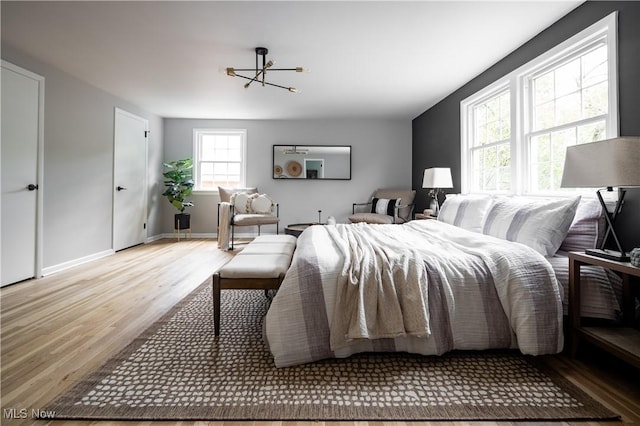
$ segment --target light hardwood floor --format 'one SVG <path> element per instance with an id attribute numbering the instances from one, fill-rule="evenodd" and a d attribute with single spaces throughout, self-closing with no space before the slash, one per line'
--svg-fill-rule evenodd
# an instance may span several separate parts
<path id="1" fill-rule="evenodd" d="M 1 315 L 1 388 L 2 424 L 29 424 L 46 425 L 47 421 L 11 420 L 7 410 L 27 410 L 29 418 L 33 409 L 38 409 L 66 390 L 125 346 L 157 319 L 200 284 L 234 255 L 217 250 L 215 240 L 163 240 L 122 251 L 114 255 L 36 280 L 28 281 L 4 288 L 0 291 Z M 624 422 L 640 424 L 640 373 L 614 359 L 595 356 L 575 362 L 562 355 L 545 358 L 547 363 L 612 410 L 621 414 Z M 249 424 L 245 422 L 166 422 L 162 424 L 225 425 Z M 330 422 L 254 422 L 261 425 L 321 425 Z M 341 425 L 403 425 L 409 423 L 397 422 L 340 422 Z M 118 422 L 63 422 L 67 425 L 114 424 Z M 438 425 L 465 425 L 469 422 L 437 422 Z M 592 422 L 586 423 L 574 422 L 581 425 L 596 425 L 602 423 Z M 484 425 L 512 423 L 483 422 Z M 151 422 L 126 423 L 144 425 Z M 50 422 L 56 426 L 62 422 Z"/>

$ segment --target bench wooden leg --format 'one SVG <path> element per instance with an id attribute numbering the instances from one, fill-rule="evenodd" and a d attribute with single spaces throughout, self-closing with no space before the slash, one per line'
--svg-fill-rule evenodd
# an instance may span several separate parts
<path id="1" fill-rule="evenodd" d="M 220 277 L 217 273 L 213 275 L 213 300 L 214 322 L 214 330 L 215 336 L 219 336 L 220 332 L 220 316 L 221 296 Z"/>

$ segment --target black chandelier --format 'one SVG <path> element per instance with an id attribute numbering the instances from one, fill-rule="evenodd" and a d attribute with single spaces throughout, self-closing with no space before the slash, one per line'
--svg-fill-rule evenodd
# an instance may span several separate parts
<path id="1" fill-rule="evenodd" d="M 289 68 L 272 68 L 274 64 L 273 60 L 266 61 L 266 56 L 268 53 L 268 49 L 264 47 L 255 47 L 256 59 L 256 64 L 255 69 L 239 69 L 231 67 L 226 68 L 227 75 L 234 77 L 238 77 L 250 80 L 244 86 L 244 88 L 248 88 L 253 82 L 257 82 L 263 86 L 267 85 L 285 89 L 291 92 L 298 93 L 297 89 L 293 87 L 288 87 L 271 83 L 265 81 L 267 70 L 272 71 L 288 71 L 303 72 L 307 70 L 303 67 Z M 237 72 L 250 72 L 248 71 L 256 73 L 253 77 L 250 77 L 238 74 Z M 262 56 L 262 68 L 259 67 L 259 56 Z"/>

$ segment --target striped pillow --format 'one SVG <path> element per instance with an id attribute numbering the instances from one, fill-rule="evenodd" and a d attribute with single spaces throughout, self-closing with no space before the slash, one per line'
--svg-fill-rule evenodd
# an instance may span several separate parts
<path id="1" fill-rule="evenodd" d="M 400 198 L 394 199 L 377 198 L 373 198 L 372 203 L 371 213 L 383 214 L 384 215 L 395 216 L 395 209 L 396 205 L 400 205 L 401 200 Z"/>
<path id="2" fill-rule="evenodd" d="M 527 245 L 545 256 L 552 256 L 556 253 L 566 236 L 576 212 L 580 197 L 554 200 L 539 200 L 519 198 L 504 198 L 496 198 L 488 211 L 482 226 L 482 233 L 495 237 Z"/>
<path id="3" fill-rule="evenodd" d="M 605 217 L 598 199 L 591 199 L 589 200 L 582 200 L 579 204 L 573 221 L 565 238 L 559 250 L 568 251 L 582 251 L 598 247 L 604 236 L 605 224 Z"/>
<path id="4" fill-rule="evenodd" d="M 482 232 L 482 224 L 486 213 L 492 202 L 492 198 L 487 195 L 477 195 L 448 195 L 439 212 L 438 220 L 456 226 L 475 232 Z"/>

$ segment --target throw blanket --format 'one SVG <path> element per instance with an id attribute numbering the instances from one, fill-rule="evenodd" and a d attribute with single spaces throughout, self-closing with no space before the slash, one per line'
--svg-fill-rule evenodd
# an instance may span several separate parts
<path id="1" fill-rule="evenodd" d="M 455 349 L 468 350 L 519 348 L 523 353 L 534 355 L 558 353 L 563 346 L 561 291 L 551 266 L 540 254 L 523 245 L 472 232 L 436 221 L 413 221 L 402 225 L 346 225 L 309 227 L 299 238 L 292 263 L 266 316 L 265 337 L 278 367 L 300 364 L 331 357 L 345 357 L 358 352 L 382 351 L 404 351 L 428 355 L 438 355 Z M 357 239 L 363 242 L 362 248 L 350 246 Z M 348 294 L 357 296 L 352 300 L 344 300 Z M 396 337 L 368 338 L 388 334 Z M 395 264 L 389 272 L 380 270 Z M 408 305 L 415 298 L 418 307 Z M 423 281 L 410 282 L 420 275 Z M 416 269 L 410 272 L 403 265 Z M 372 313 L 365 305 L 374 307 Z M 359 280 L 368 283 L 361 287 Z M 365 253 L 363 247 L 373 250 Z"/>
<path id="2" fill-rule="evenodd" d="M 229 241 L 230 219 L 232 204 L 227 202 L 221 202 L 219 206 L 219 215 L 220 215 L 218 219 L 219 223 L 218 234 L 218 248 L 222 250 L 229 250 Z"/>
<path id="3" fill-rule="evenodd" d="M 409 335 L 426 338 L 430 333 L 427 296 L 426 287 L 421 286 L 426 280 L 425 258 L 417 247 L 409 246 L 388 232 L 383 232 L 386 228 L 360 223 L 361 224 L 329 226 L 327 230 L 345 260 L 337 287 L 337 294 L 331 333 L 331 346 L 334 350 L 345 345 L 347 341 L 360 338 L 367 339 L 390 338 Z"/>

